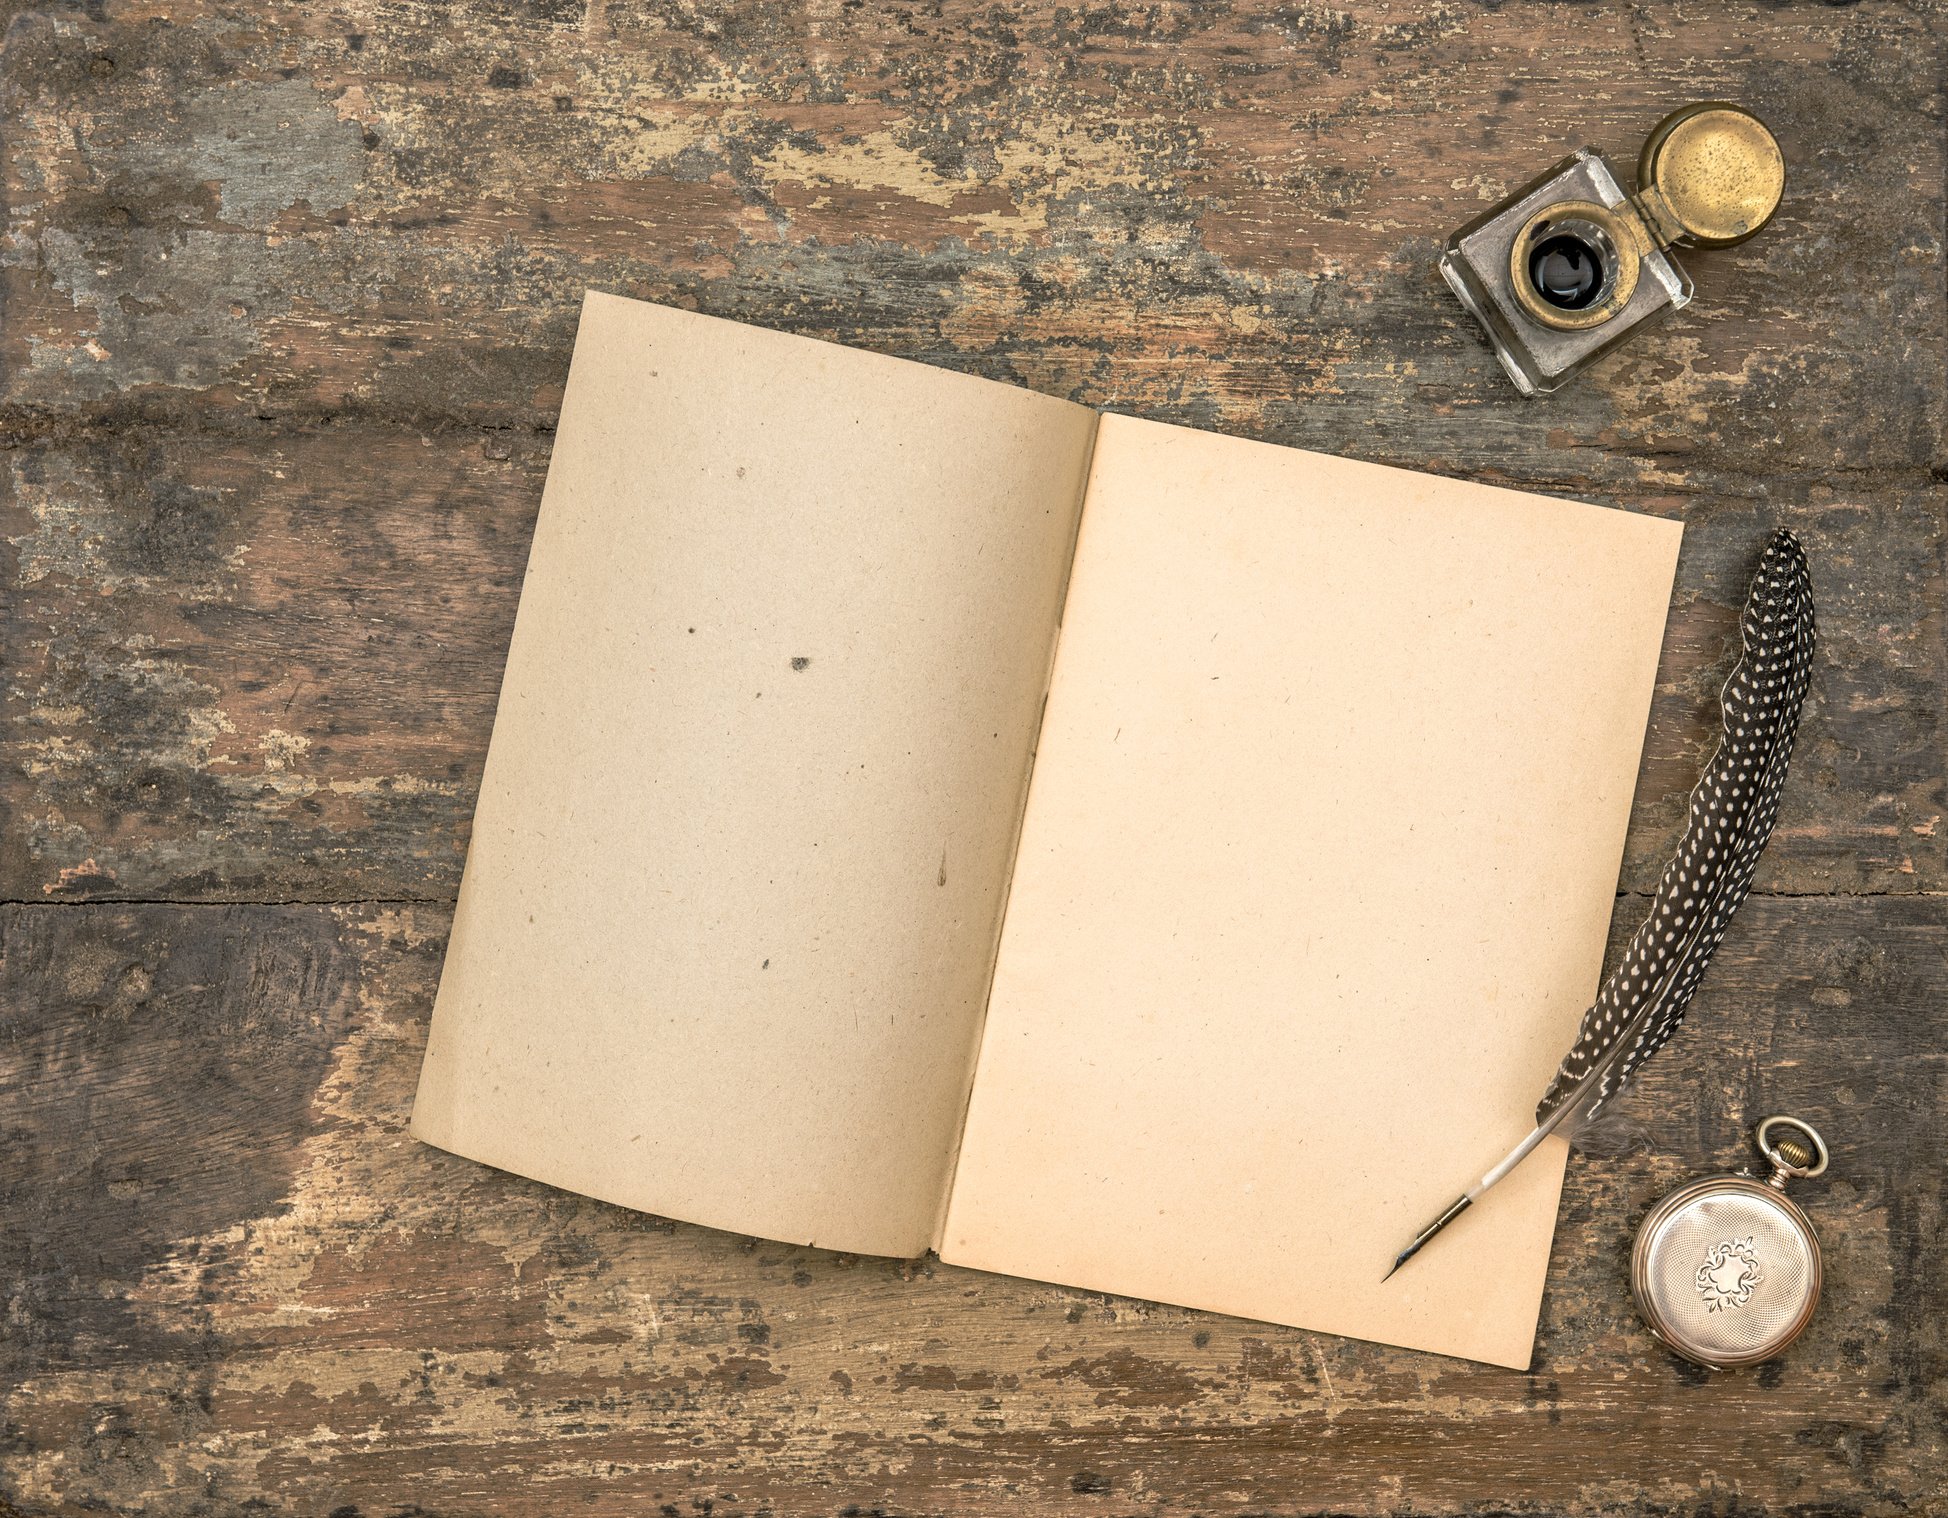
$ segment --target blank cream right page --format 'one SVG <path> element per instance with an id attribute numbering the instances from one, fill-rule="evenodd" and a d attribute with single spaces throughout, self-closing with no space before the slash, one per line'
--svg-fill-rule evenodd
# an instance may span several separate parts
<path id="1" fill-rule="evenodd" d="M 941 1254 L 954 1263 L 1521 1367 L 1530 1362 L 1566 1150 L 1552 1141 L 1390 1281 L 1381 1279 L 1404 1241 L 1529 1131 L 1536 1102 L 1597 987 L 1682 528 L 1653 518 L 1108 415 L 1101 425 Z"/>

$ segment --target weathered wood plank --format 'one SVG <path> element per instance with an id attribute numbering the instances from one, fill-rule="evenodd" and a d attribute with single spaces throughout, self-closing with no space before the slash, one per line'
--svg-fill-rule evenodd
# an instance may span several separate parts
<path id="1" fill-rule="evenodd" d="M 0 508 L 15 557 L 6 578 L 14 628 L 3 652 L 7 751 L 0 870 L 9 898 L 94 895 L 236 899 L 450 898 L 455 892 L 544 466 L 545 439 L 496 432 L 475 437 L 434 466 L 425 438 L 408 429 L 361 430 L 257 437 L 221 447 L 177 434 L 132 433 L 72 448 L 13 450 L 0 468 L 12 477 Z"/>
<path id="2" fill-rule="evenodd" d="M 206 4 L 22 8 L 0 54 L 0 85 L 11 114 L 0 399 L 16 433 L 60 422 L 342 413 L 545 426 L 556 407 L 576 302 L 591 283 L 948 363 L 1102 405 L 1324 449 L 1517 480 L 1697 493 L 1728 471 L 1790 490 L 1886 473 L 1915 478 L 1943 462 L 1942 156 L 1937 16 L 1910 6 L 1529 5 L 1429 12 L 1412 4 L 1064 7 L 1032 13 L 955 0 L 931 6 L 588 4 Z M 1451 228 L 1570 148 L 1592 141 L 1628 165 L 1645 130 L 1671 105 L 1713 94 L 1749 101 L 1775 122 L 1791 163 L 1791 193 L 1776 225 L 1744 248 L 1694 259 L 1701 298 L 1650 341 L 1551 402 L 1521 402 L 1435 274 L 1432 257 Z"/>
<path id="3" fill-rule="evenodd" d="M 1885 897 L 1811 902 L 1755 898 L 1729 937 L 1685 1035 L 1650 1067 L 1633 1108 L 1659 1146 L 1652 1153 L 1573 1164 L 1531 1375 L 943 1267 L 860 1260 L 677 1226 L 544 1189 L 412 1144 L 403 1135 L 446 919 L 440 908 L 56 906 L 5 909 L 0 1089 L 10 1093 L 0 1260 L 9 1303 L 0 1352 L 0 1500 L 28 1513 L 399 1512 L 458 1514 L 771 1512 L 1344 1513 L 1523 1511 L 1645 1515 L 1922 1512 L 1948 1476 L 1943 1044 L 1948 1027 L 1948 900 Z M 1799 1188 L 1829 1250 L 1828 1295 L 1809 1335 L 1784 1362 L 1754 1373 L 1707 1378 L 1655 1349 L 1627 1304 L 1628 1231 L 1655 1197 L 1692 1175 L 1744 1163 L 1742 1125 L 1775 1108 L 1815 1119 L 1836 1146 L 1832 1177 Z"/>
<path id="4" fill-rule="evenodd" d="M 24 445 L 0 458 L 0 584 L 7 585 L 13 632 L 0 650 L 0 708 L 7 760 L 0 768 L 0 895 L 7 898 L 448 899 L 455 893 L 548 443 L 518 430 L 442 436 L 361 424 L 294 431 L 275 426 L 221 445 L 165 429 L 136 429 L 102 440 Z M 1638 889 L 1655 881 L 1716 728 L 1718 688 L 1735 654 L 1736 612 L 1756 551 L 1774 522 L 1794 524 L 1813 558 L 1824 643 L 1780 831 L 1762 866 L 1761 890 L 1939 890 L 1948 880 L 1942 691 L 1945 527 L 1938 501 L 1925 492 L 1866 495 L 1823 490 L 1791 504 L 1760 484 L 1734 497 L 1612 496 L 1624 506 L 1684 514 L 1689 527 L 1625 876 Z"/>

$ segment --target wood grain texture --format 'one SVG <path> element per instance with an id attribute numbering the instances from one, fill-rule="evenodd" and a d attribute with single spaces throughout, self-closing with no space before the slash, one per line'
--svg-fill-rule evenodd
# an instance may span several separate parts
<path id="1" fill-rule="evenodd" d="M 1948 901 L 1890 897 L 1753 900 L 1726 944 L 1685 1038 L 1648 1069 L 1634 1104 L 1659 1152 L 1572 1165 L 1534 1370 L 1529 1375 L 924 1263 L 911 1266 L 777 1246 L 644 1217 L 506 1177 L 408 1141 L 405 1127 L 448 914 L 434 907 L 40 906 L 6 908 L 8 1021 L 0 1068 L 10 1102 L 3 1264 L 12 1297 L 0 1368 L 9 1386 L 4 1494 L 23 1512 L 241 1513 L 253 1498 L 280 1512 L 542 1513 L 757 1512 L 1423 1512 L 1471 1510 L 1493 1495 L 1526 1512 L 1802 1514 L 1925 1511 L 1944 1467 L 1943 1196 L 1932 1175 L 1947 1137 L 1940 1046 L 1948 987 Z M 1801 1191 L 1828 1248 L 1828 1292 L 1808 1336 L 1787 1360 L 1753 1374 L 1710 1378 L 1655 1350 L 1627 1302 L 1628 1228 L 1654 1199 L 1699 1171 L 1742 1164 L 1740 1122 L 1768 1105 L 1804 1113 L 1836 1142 L 1833 1176 Z"/>
<path id="2" fill-rule="evenodd" d="M 1887 1515 L 1937 1512 L 1948 1480 L 1943 1060 L 1948 1024 L 1948 584 L 1941 8 L 1936 5 L 1007 4 L 760 0 L 0 1 L 0 732 L 0 1514 L 802 1513 Z M 1779 831 L 1684 1036 L 1649 1069 L 1635 1104 L 1652 1150 L 1573 1166 L 1531 1375 L 950 1269 L 792 1250 L 618 1212 L 411 1145 L 403 1128 L 582 288 L 591 285 L 867 346 L 1142 415 L 1683 517 L 1689 528 L 1623 877 L 1631 893 L 1653 883 L 1712 734 L 1745 574 L 1773 524 L 1805 538 L 1819 593 L 1823 649 Z M 1585 141 L 1624 161 L 1664 109 L 1705 95 L 1748 102 L 1778 129 L 1791 174 L 1781 218 L 1743 248 L 1689 258 L 1697 303 L 1554 399 L 1520 401 L 1432 268 L 1449 229 Z M 1830 1252 L 1827 1300 L 1802 1346 L 1759 1373 L 1711 1379 L 1655 1349 L 1627 1305 L 1629 1229 L 1670 1186 L 1742 1162 L 1742 1126 L 1777 1108 L 1805 1112 L 1836 1144 L 1833 1177 L 1803 1190 Z"/>
<path id="3" fill-rule="evenodd" d="M 545 462 L 548 439 L 517 431 L 422 433 L 358 421 L 231 440 L 143 425 L 84 440 L 21 443 L 0 461 L 0 537 L 12 545 L 14 633 L 0 653 L 0 710 L 9 721 L 15 761 L 0 772 L 0 894 L 10 899 L 447 900 L 455 893 Z M 1735 654 L 1736 617 L 1758 548 L 1776 522 L 1798 529 L 1815 566 L 1823 644 L 1795 774 L 1759 885 L 1774 890 L 1940 890 L 1948 879 L 1940 674 L 1947 578 L 1940 497 L 1924 488 L 1853 494 L 1787 507 L 1753 484 L 1679 507 L 1662 494 L 1607 492 L 1618 505 L 1683 515 L 1688 526 L 1624 880 L 1649 890 L 1681 829 L 1686 798 L 1717 731 L 1716 698 Z"/>

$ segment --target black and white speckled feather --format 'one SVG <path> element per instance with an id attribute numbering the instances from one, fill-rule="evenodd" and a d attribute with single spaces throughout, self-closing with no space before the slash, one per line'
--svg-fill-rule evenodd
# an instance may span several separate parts
<path id="1" fill-rule="evenodd" d="M 1741 621 L 1744 652 L 1722 691 L 1723 734 L 1719 748 L 1691 796 L 1687 827 L 1677 853 L 1663 873 L 1648 915 L 1582 1021 L 1578 1037 L 1536 1109 L 1539 1124 L 1567 1106 L 1557 1130 L 1570 1133 L 1596 1113 L 1679 1028 L 1693 994 L 1736 909 L 1747 896 L 1757 861 L 1775 822 L 1811 668 L 1816 632 L 1810 577 L 1802 550 L 1790 531 L 1777 532 L 1763 554 Z"/>
<path id="2" fill-rule="evenodd" d="M 1553 1132 L 1573 1139 L 1677 1030 L 1706 967 L 1749 888 L 1757 862 L 1774 825 L 1811 670 L 1817 632 L 1806 557 L 1793 533 L 1776 531 L 1762 555 L 1741 620 L 1743 652 L 1721 694 L 1723 737 L 1690 800 L 1687 826 L 1676 855 L 1664 871 L 1648 914 L 1581 1023 L 1577 1038 L 1540 1101 L 1532 1133 L 1408 1245 L 1394 1261 L 1394 1271 Z"/>

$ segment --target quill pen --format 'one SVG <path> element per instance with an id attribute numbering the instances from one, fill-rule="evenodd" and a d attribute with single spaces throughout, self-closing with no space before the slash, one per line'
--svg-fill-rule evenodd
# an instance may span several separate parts
<path id="1" fill-rule="evenodd" d="M 1719 747 L 1690 798 L 1687 826 L 1678 850 L 1661 877 L 1649 912 L 1582 1021 L 1575 1041 L 1540 1100 L 1533 1131 L 1412 1240 L 1393 1262 L 1388 1278 L 1553 1132 L 1573 1140 L 1675 1032 L 1736 908 L 1747 896 L 1756 863 L 1774 825 L 1809 677 L 1816 634 L 1811 582 L 1803 550 L 1792 532 L 1780 529 L 1764 549 L 1741 619 L 1743 653 L 1721 692 L 1723 732 Z"/>

